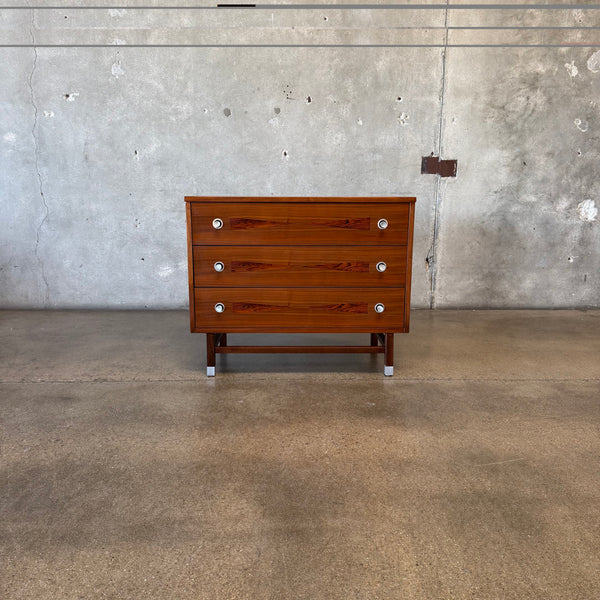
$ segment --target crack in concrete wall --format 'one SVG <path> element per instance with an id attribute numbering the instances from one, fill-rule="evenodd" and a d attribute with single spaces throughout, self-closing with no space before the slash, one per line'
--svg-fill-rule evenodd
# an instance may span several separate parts
<path id="1" fill-rule="evenodd" d="M 436 179 L 434 205 L 434 214 L 431 238 L 431 244 L 425 260 L 430 280 L 429 303 L 429 307 L 432 309 L 436 307 L 436 296 L 437 262 L 436 249 L 440 223 L 440 211 L 442 198 L 441 187 L 441 177 L 437 174 Z M 443 134 L 444 104 L 446 84 L 446 64 L 448 48 L 448 10 L 446 7 L 444 19 L 444 47 L 442 51 L 442 65 L 440 99 L 440 109 L 438 143 L 438 157 L 442 157 L 443 146 L 442 141 Z M 446 0 L 447 6 L 450 0 Z"/>
<path id="2" fill-rule="evenodd" d="M 30 35 L 33 46 L 34 55 L 32 69 L 28 78 L 28 82 L 30 98 L 34 113 L 34 119 L 31 133 L 34 143 L 34 160 L 36 172 L 39 184 L 39 192 L 43 204 L 44 214 L 36 230 L 35 255 L 40 267 L 41 276 L 44 282 L 45 289 L 44 300 L 44 306 L 48 306 L 50 297 L 49 283 L 45 271 L 44 262 L 39 252 L 40 237 L 42 228 L 49 218 L 49 209 L 45 197 L 42 178 L 39 166 L 39 153 L 40 155 L 39 140 L 37 135 L 38 119 L 38 108 L 35 99 L 35 95 L 33 87 L 33 78 L 37 67 L 38 53 L 35 43 L 35 10 L 31 8 L 31 16 Z"/>

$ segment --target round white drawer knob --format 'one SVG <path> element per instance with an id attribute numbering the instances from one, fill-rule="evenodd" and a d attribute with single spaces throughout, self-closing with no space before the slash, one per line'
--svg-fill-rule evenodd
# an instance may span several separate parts
<path id="1" fill-rule="evenodd" d="M 218 313 L 223 313 L 225 309 L 225 308 L 224 304 L 220 303 L 216 303 L 218 304 L 215 304 L 215 311 Z"/>
<path id="2" fill-rule="evenodd" d="M 389 224 L 387 220 L 385 219 L 380 219 L 377 224 L 379 229 L 383 229 L 382 230 L 387 228 Z"/>
<path id="3" fill-rule="evenodd" d="M 377 313 L 383 313 L 385 309 L 385 308 L 384 304 L 381 303 L 377 303 L 374 308 Z"/>
<path id="4" fill-rule="evenodd" d="M 218 272 L 222 272 L 224 269 L 224 263 L 220 261 L 214 263 L 214 270 Z"/>
<path id="5" fill-rule="evenodd" d="M 214 229 L 219 229 L 223 227 L 223 222 L 221 219 L 217 218 L 216 218 L 212 221 L 212 225 Z"/>
<path id="6" fill-rule="evenodd" d="M 384 272 L 387 268 L 387 266 L 385 262 L 381 261 L 382 262 L 378 262 L 376 266 L 377 271 L 382 272 Z"/>

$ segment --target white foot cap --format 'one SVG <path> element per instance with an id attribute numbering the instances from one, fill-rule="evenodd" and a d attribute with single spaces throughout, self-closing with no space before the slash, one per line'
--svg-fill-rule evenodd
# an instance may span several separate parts
<path id="1" fill-rule="evenodd" d="M 384 375 L 387 376 L 393 376 L 394 367 L 392 366 L 384 366 Z"/>
<path id="2" fill-rule="evenodd" d="M 215 375 L 215 368 L 214 366 L 212 367 L 207 367 L 207 376 L 210 377 L 214 377 Z"/>

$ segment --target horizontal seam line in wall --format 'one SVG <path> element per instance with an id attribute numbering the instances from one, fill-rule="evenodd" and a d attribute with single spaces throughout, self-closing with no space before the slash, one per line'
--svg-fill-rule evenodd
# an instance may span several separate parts
<path id="1" fill-rule="evenodd" d="M 595 10 L 600 9 L 600 4 L 587 5 L 583 4 L 457 4 L 453 5 L 441 4 L 401 4 L 379 5 L 374 4 L 354 5 L 316 4 L 312 5 L 274 4 L 257 4 L 252 6 L 243 7 L 211 6 L 182 6 L 178 5 L 172 6 L 165 5 L 161 6 L 125 6 L 121 5 L 111 6 L 72 6 L 66 5 L 42 6 L 38 5 L 30 6 L 0 6 L 2 10 L 10 9 L 15 10 L 116 10 L 220 10 L 224 8 L 237 8 L 245 11 L 250 9 L 259 10 L 384 10 L 444 10 L 448 9 L 457 10 L 538 10 L 542 9 L 553 10 L 569 10 L 578 9 Z"/>
<path id="2" fill-rule="evenodd" d="M 220 44 L 0 44 L 0 48 L 110 48 L 114 49 L 129 48 L 352 48 L 356 49 L 363 48 L 574 48 L 591 48 L 600 47 L 600 43 L 566 43 L 562 44 L 429 44 L 352 44 L 348 45 L 340 44 Z"/>
<path id="3" fill-rule="evenodd" d="M 587 27 L 575 26 L 448 26 L 447 29 L 452 30 L 572 30 L 584 30 L 588 29 L 593 30 L 600 29 L 600 26 L 591 26 Z M 423 26 L 417 27 L 415 26 L 410 29 L 446 29 L 443 27 L 429 27 Z"/>
<path id="4" fill-rule="evenodd" d="M 421 30 L 425 32 L 432 30 L 452 30 L 459 31 L 482 30 L 516 31 L 525 30 L 575 30 L 580 31 L 600 29 L 600 26 L 510 26 L 450 26 L 446 27 L 434 25 L 388 26 L 382 27 L 378 26 L 366 27 L 357 26 L 353 27 L 333 26 L 293 25 L 278 25 L 274 27 L 267 25 L 236 25 L 232 26 L 224 25 L 184 25 L 176 24 L 171 27 L 163 26 L 155 28 L 150 26 L 145 26 L 121 28 L 117 27 L 116 29 L 134 32 L 145 32 L 158 30 L 165 31 L 172 29 L 179 31 L 188 29 L 196 31 L 255 31 L 260 30 L 265 32 L 290 31 L 300 32 L 305 31 L 333 32 L 360 31 L 390 31 Z M 108 31 L 106 26 L 82 26 L 77 28 L 56 28 L 63 32 L 98 31 Z M 49 27 L 50 31 L 55 28 Z"/>

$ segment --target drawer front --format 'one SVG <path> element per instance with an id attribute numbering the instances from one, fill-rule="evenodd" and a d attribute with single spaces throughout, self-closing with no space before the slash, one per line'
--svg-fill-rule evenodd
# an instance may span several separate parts
<path id="1" fill-rule="evenodd" d="M 306 204 L 296 203 L 282 204 L 260 203 L 205 203 L 191 202 L 192 243 L 202 245 L 258 245 L 279 244 L 284 245 L 389 244 L 408 245 L 409 203 L 329 204 Z M 378 224 L 383 219 L 388 224 L 382 229 Z M 212 223 L 221 224 L 217 229 Z"/>
<path id="2" fill-rule="evenodd" d="M 260 288 L 196 288 L 194 292 L 195 300 L 195 330 L 206 332 L 267 332 L 336 331 L 340 330 L 374 332 L 382 331 L 393 332 L 403 331 L 405 294 L 403 289 L 374 288 L 370 289 L 353 288 L 335 289 L 328 288 L 296 289 Z M 384 311 L 379 314 L 374 308 L 378 303 L 384 304 Z M 223 312 L 216 312 L 215 307 L 218 303 L 223 305 Z"/>
<path id="3" fill-rule="evenodd" d="M 234 246 L 193 246 L 194 286 L 199 287 L 206 286 L 221 287 L 405 287 L 407 247 L 403 246 Z"/>

